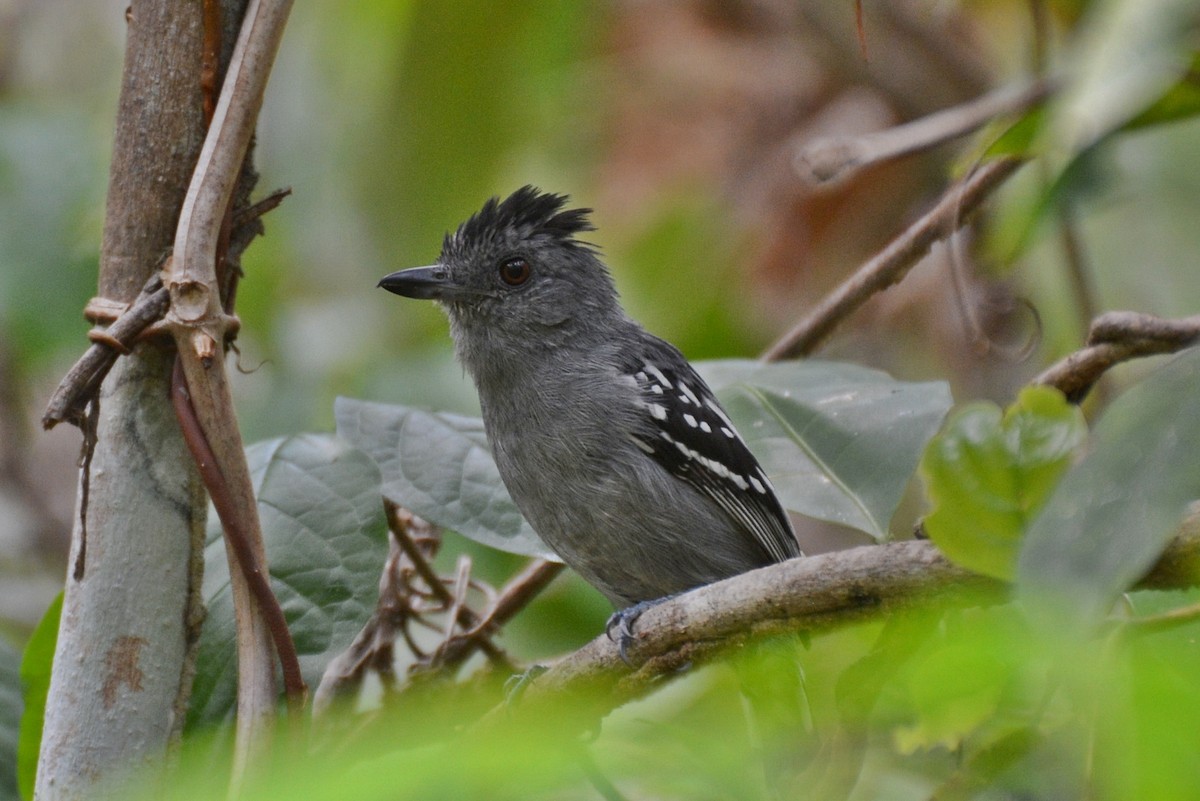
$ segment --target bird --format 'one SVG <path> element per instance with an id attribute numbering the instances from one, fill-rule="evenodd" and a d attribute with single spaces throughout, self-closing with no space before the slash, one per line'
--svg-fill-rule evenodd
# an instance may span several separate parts
<path id="1" fill-rule="evenodd" d="M 709 583 L 802 555 L 791 522 L 771 483 L 711 389 L 676 347 L 651 333 L 624 312 L 612 277 L 596 246 L 579 237 L 594 229 L 589 208 L 568 208 L 569 197 L 525 185 L 502 200 L 494 196 L 445 238 L 436 264 L 396 271 L 379 280 L 379 287 L 408 298 L 437 301 L 447 314 L 456 355 L 476 386 L 487 439 L 503 483 L 521 513 L 546 545 L 617 608 L 606 629 L 619 631 L 623 658 L 637 617 L 651 604 Z"/>

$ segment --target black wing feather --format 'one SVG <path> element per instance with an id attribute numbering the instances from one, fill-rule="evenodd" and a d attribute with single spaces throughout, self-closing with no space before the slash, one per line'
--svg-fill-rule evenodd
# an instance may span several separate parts
<path id="1" fill-rule="evenodd" d="M 747 530 L 772 559 L 780 561 L 801 555 L 795 534 L 767 476 L 708 387 L 677 349 L 664 341 L 648 336 L 646 346 L 638 356 L 631 356 L 624 368 L 638 385 L 648 421 L 644 437 L 636 437 L 636 443 L 668 471 L 705 494 Z"/>

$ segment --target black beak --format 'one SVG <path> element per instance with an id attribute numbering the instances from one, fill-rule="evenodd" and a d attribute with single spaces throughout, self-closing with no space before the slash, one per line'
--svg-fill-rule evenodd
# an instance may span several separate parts
<path id="1" fill-rule="evenodd" d="M 391 273 L 380 280 L 378 286 L 398 295 L 418 299 L 451 300 L 472 293 L 452 280 L 449 270 L 441 265 L 433 265 L 424 267 L 411 268 Z"/>

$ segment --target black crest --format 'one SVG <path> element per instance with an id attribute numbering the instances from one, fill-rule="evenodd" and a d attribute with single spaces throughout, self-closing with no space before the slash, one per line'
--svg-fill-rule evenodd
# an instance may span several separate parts
<path id="1" fill-rule="evenodd" d="M 587 247 L 586 243 L 575 241 L 574 234 L 595 230 L 588 217 L 592 210 L 588 208 L 563 209 L 569 200 L 568 196 L 544 192 L 527 184 L 502 201 L 496 197 L 490 198 L 479 211 L 459 226 L 455 234 L 445 236 L 444 249 L 462 249 L 486 244 L 511 231 L 523 238 L 543 236 L 557 240 L 563 244 Z"/>

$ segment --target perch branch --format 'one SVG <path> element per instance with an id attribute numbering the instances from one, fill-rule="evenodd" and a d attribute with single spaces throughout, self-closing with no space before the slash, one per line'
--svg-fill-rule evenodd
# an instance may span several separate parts
<path id="1" fill-rule="evenodd" d="M 864 304 L 871 296 L 899 282 L 934 243 L 956 231 L 995 189 L 1014 173 L 1025 162 L 1014 158 L 1002 158 L 984 164 L 944 195 L 934 207 L 893 240 L 881 251 L 862 265 L 854 275 L 842 283 L 788 332 L 764 352 L 762 359 L 772 361 L 811 354 L 839 323 Z"/>
<path id="2" fill-rule="evenodd" d="M 639 668 L 632 673 L 622 661 L 617 645 L 602 635 L 556 663 L 528 685 L 515 709 L 495 709 L 479 725 L 485 729 L 502 723 L 512 713 L 531 716 L 561 714 L 563 695 L 579 696 L 584 716 L 601 717 L 615 707 L 648 693 L 677 671 L 702 662 L 755 636 L 829 630 L 892 612 L 925 608 L 938 603 L 983 604 L 1007 600 L 1009 586 L 952 564 L 928 541 L 903 541 L 790 560 L 708 585 L 651 607 L 639 619 L 630 655 Z M 1200 519 L 1190 519 L 1137 586 L 1144 589 L 1170 589 L 1194 586 L 1200 579 Z"/>

